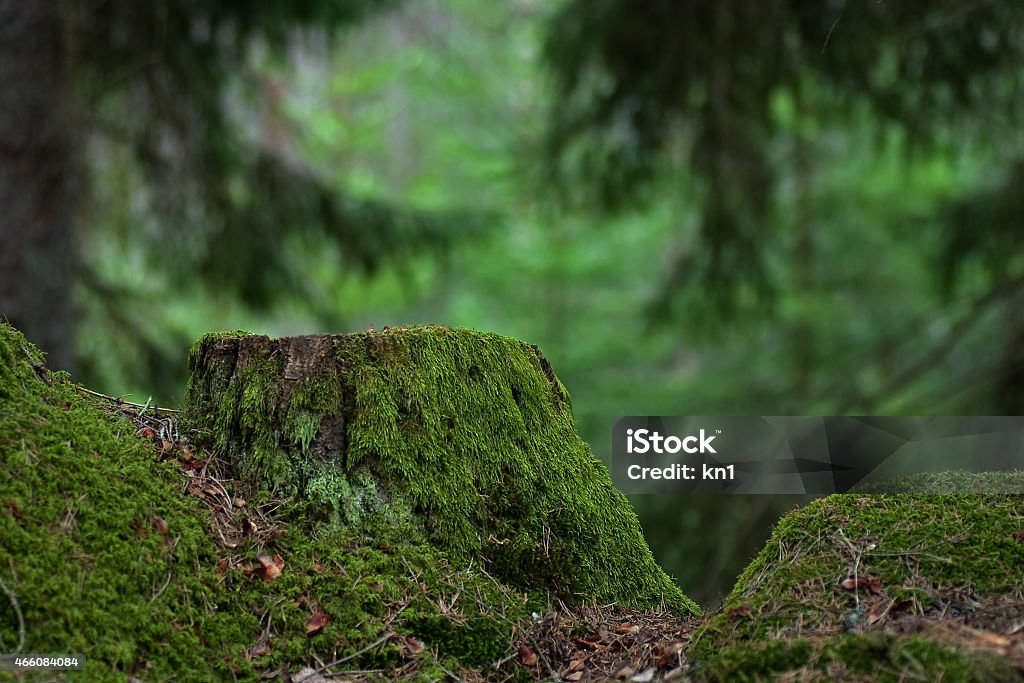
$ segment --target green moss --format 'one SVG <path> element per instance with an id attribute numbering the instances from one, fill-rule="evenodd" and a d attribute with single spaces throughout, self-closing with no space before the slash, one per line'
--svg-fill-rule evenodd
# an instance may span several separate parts
<path id="1" fill-rule="evenodd" d="M 469 665 L 482 667 L 501 659 L 509 649 L 511 636 L 508 626 L 491 618 L 477 618 L 457 623 L 446 617 L 431 616 L 410 619 L 408 623 L 410 630 L 425 642 L 426 646 L 436 648 L 442 656 L 450 656 Z"/>
<path id="2" fill-rule="evenodd" d="M 137 437 L 129 423 L 110 419 L 79 394 L 64 375 L 47 373 L 41 366 L 42 357 L 14 328 L 0 323 L 0 571 L 0 577 L 15 598 L 0 595 L 0 651 L 13 652 L 21 640 L 19 612 L 24 621 L 24 640 L 20 652 L 79 652 L 89 655 L 89 667 L 83 678 L 93 681 L 119 680 L 148 663 L 149 678 L 164 678 L 191 672 L 195 680 L 210 680 L 225 670 L 218 661 L 204 662 L 203 651 L 236 652 L 247 636 L 245 620 L 229 620 L 205 608 L 213 592 L 211 584 L 215 553 L 204 529 L 205 517 L 192 501 L 180 496 L 179 474 L 169 465 L 155 461 L 151 448 Z M 154 517 L 165 519 L 169 530 L 166 540 L 154 527 Z"/>
<path id="3" fill-rule="evenodd" d="M 271 669 L 308 660 L 312 651 L 323 661 L 338 659 L 366 650 L 356 661 L 361 668 L 389 668 L 404 663 L 402 647 L 407 638 L 433 638 L 428 642 L 443 657 L 452 657 L 464 666 L 487 666 L 505 657 L 515 624 L 523 621 L 534 606 L 522 596 L 477 573 L 455 571 L 439 553 L 420 539 L 394 527 L 339 528 L 316 535 L 310 528 L 297 525 L 289 529 L 280 544 L 287 549 L 285 573 L 271 585 L 253 581 L 240 570 L 230 570 L 223 576 L 225 595 L 231 596 L 228 606 L 234 612 L 266 614 L 268 606 L 273 605 L 273 622 L 280 624 L 271 652 L 260 661 L 263 667 Z M 311 638 L 303 629 L 315 606 L 330 616 L 328 626 Z M 459 634 L 467 636 L 460 646 Z"/>
<path id="4" fill-rule="evenodd" d="M 944 680 L 983 683 L 1021 680 L 1020 674 L 1009 660 L 986 653 L 942 646 L 923 636 L 898 637 L 881 634 L 774 640 L 762 643 L 729 646 L 721 649 L 692 672 L 698 680 L 752 682 L 775 680 L 828 681 L 874 681 L 894 683 L 911 680 Z"/>
<path id="5" fill-rule="evenodd" d="M 852 493 L 902 493 L 925 494 L 1024 494 L 1024 472 L 1016 471 L 982 472 L 948 471 L 914 474 L 858 485 Z"/>
<path id="6" fill-rule="evenodd" d="M 230 457 L 244 477 L 274 490 L 299 493 L 333 520 L 350 523 L 368 509 L 390 507 L 414 513 L 430 542 L 459 564 L 482 561 L 499 578 L 523 589 L 548 591 L 565 600 L 615 602 L 636 607 L 664 605 L 681 612 L 699 611 L 655 563 L 627 500 L 613 488 L 607 470 L 575 432 L 568 395 L 537 348 L 499 335 L 431 327 L 389 333 L 332 336 L 330 348 L 314 347 L 326 358 L 313 377 L 284 380 L 281 373 L 293 347 L 308 351 L 318 338 L 271 339 L 206 336 L 193 348 L 189 414 Z M 237 374 L 225 384 L 224 364 Z M 212 402 L 209 392 L 221 388 L 223 398 Z"/>
<path id="7" fill-rule="evenodd" d="M 515 625 L 545 606 L 481 573 L 455 568 L 416 526 L 394 523 L 391 506 L 360 505 L 360 523 L 331 528 L 306 518 L 307 506 L 290 501 L 277 510 L 287 524 L 272 548 L 262 548 L 251 537 L 229 550 L 215 546 L 209 535 L 210 514 L 182 491 L 182 475 L 174 465 L 157 460 L 150 444 L 135 436 L 133 425 L 104 411 L 77 391 L 64 375 L 46 373 L 41 356 L 15 329 L 0 323 L 0 577 L 6 590 L 0 594 L 0 650 L 7 652 L 81 652 L 88 657 L 87 671 L 66 678 L 85 681 L 169 681 L 260 681 L 263 673 L 283 666 L 295 672 L 307 663 L 347 658 L 345 667 L 407 671 L 426 681 L 463 666 L 487 666 L 506 655 Z M 285 563 L 281 577 L 269 585 L 248 571 L 263 550 L 281 555 Z M 418 638 L 423 624 L 431 624 L 436 645 L 416 654 L 401 647 L 407 638 Z M 306 625 L 317 609 L 330 616 L 323 630 L 309 636 Z M 373 488 L 369 474 L 351 478 L 355 488 Z M 225 376 L 218 380 L 225 391 L 243 391 Z M 153 518 L 165 519 L 170 533 L 163 537 Z M 13 675 L 0 672 L 0 680 L 13 680 Z"/>
<path id="8" fill-rule="evenodd" d="M 853 634 L 829 640 L 829 654 L 848 667 L 858 658 L 857 649 L 874 641 L 852 639 L 855 634 L 883 638 L 886 649 L 912 654 L 921 648 L 935 663 L 951 671 L 974 666 L 972 656 L 922 638 L 912 641 L 886 634 L 887 620 L 871 624 L 865 615 L 865 604 L 891 605 L 894 600 L 907 601 L 905 608 L 920 612 L 950 604 L 955 589 L 970 589 L 982 600 L 1018 593 L 1024 585 L 1019 569 L 1024 563 L 1024 546 L 1015 539 L 1024 509 L 1024 497 L 973 495 L 851 495 L 832 495 L 791 512 L 780 521 L 764 549 L 744 571 L 722 609 L 702 626 L 688 655 L 718 675 L 763 661 L 762 672 L 781 672 L 790 666 L 750 644 L 783 639 L 789 656 L 794 656 L 792 648 L 817 634 L 851 630 Z M 842 586 L 843 580 L 855 576 L 875 581 L 875 591 L 862 586 L 853 591 Z M 820 656 L 796 664 L 817 667 Z"/>

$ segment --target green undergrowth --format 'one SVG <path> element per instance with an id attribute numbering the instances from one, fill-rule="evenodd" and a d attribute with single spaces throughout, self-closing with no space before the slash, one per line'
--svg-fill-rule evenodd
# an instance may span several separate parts
<path id="1" fill-rule="evenodd" d="M 853 493 L 901 493 L 924 494 L 993 494 L 1016 495 L 1024 494 L 1024 472 L 1018 470 L 989 472 L 951 471 L 921 473 L 861 484 L 856 487 Z"/>
<path id="2" fill-rule="evenodd" d="M 608 471 L 576 433 L 568 394 L 536 347 L 500 335 L 435 327 L 419 327 L 388 332 L 275 340 L 236 333 L 204 336 L 189 354 L 192 376 L 187 399 L 189 414 L 213 446 L 227 455 L 242 477 L 275 492 L 302 497 L 330 528 L 358 524 L 365 513 L 391 514 L 393 524 L 420 531 L 457 566 L 479 563 L 501 580 L 520 589 L 552 594 L 569 603 L 612 602 L 639 608 L 663 606 L 684 614 L 699 611 L 655 562 L 627 499 L 614 489 Z M 305 357 L 317 360 L 310 370 L 294 373 L 288 364 Z"/>
<path id="3" fill-rule="evenodd" d="M 879 633 L 771 640 L 764 642 L 727 646 L 715 652 L 711 660 L 692 672 L 697 680 L 735 681 L 739 683 L 783 680 L 900 683 L 915 681 L 923 683 L 937 680 L 977 683 L 1020 680 L 1020 674 L 1009 660 L 991 654 L 947 647 L 921 635 L 898 636 Z"/>
<path id="4" fill-rule="evenodd" d="M 271 583 L 256 581 L 241 567 L 227 568 L 222 577 L 223 594 L 231 601 L 227 607 L 235 612 L 259 616 L 258 626 L 273 633 L 268 654 L 260 658 L 260 668 L 275 669 L 311 659 L 311 653 L 324 663 L 347 660 L 335 670 L 368 669 L 393 670 L 419 656 L 422 661 L 412 670 L 424 681 L 443 677 L 439 662 L 451 670 L 463 668 L 487 670 L 509 653 L 516 627 L 527 623 L 531 612 L 544 609 L 546 603 L 533 601 L 479 572 L 455 569 L 433 548 L 402 530 L 384 525 L 316 531 L 300 523 L 290 527 L 279 542 L 285 567 L 279 579 Z M 331 617 L 323 630 L 310 637 L 305 630 L 311 616 L 321 610 Z M 356 658 L 347 658 L 378 642 Z"/>
<path id="5" fill-rule="evenodd" d="M 743 572 L 720 612 L 709 618 L 698 632 L 688 655 L 708 680 L 759 680 L 805 667 L 823 675 L 840 665 L 862 673 L 874 665 L 883 666 L 877 677 L 890 670 L 894 681 L 916 661 L 930 671 L 949 671 L 949 680 L 1018 680 L 989 673 L 1008 664 L 993 657 L 931 641 L 924 632 L 912 638 L 892 629 L 893 619 L 938 613 L 964 613 L 1000 596 L 1019 596 L 1024 583 L 1024 546 L 1015 534 L 1024 526 L 1024 497 L 1003 495 L 846 495 L 827 496 L 782 517 L 763 550 Z"/>
<path id="6" fill-rule="evenodd" d="M 547 604 L 505 587 L 487 574 L 454 566 L 417 531 L 390 524 L 387 516 L 367 514 L 360 524 L 329 529 L 304 517 L 307 508 L 292 501 L 277 511 L 288 522 L 271 547 L 258 547 L 252 536 L 231 550 L 214 545 L 211 512 L 183 492 L 185 480 L 176 465 L 157 459 L 152 444 L 136 436 L 134 425 L 80 394 L 64 374 L 46 372 L 41 355 L 12 326 L 0 325 L 0 653 L 79 653 L 87 656 L 87 671 L 66 674 L 70 681 L 257 681 L 266 671 L 297 670 L 307 663 L 343 660 L 335 669 L 404 671 L 403 677 L 437 681 L 448 671 L 485 670 L 508 653 L 516 626 Z M 281 556 L 281 576 L 268 584 L 252 571 L 259 551 Z M 322 629 L 309 633 L 310 618 L 322 612 L 328 616 Z M 66 675 L 48 673 L 16 680 L 53 680 Z M 13 674 L 0 672 L 0 680 L 15 680 Z"/>

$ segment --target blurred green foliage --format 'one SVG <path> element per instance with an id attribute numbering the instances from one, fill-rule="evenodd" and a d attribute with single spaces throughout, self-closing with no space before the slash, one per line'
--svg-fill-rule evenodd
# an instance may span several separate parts
<path id="1" fill-rule="evenodd" d="M 367 17 L 354 29 L 327 21 L 328 38 L 298 30 L 296 16 L 274 18 L 290 30 L 245 33 L 234 62 L 204 76 L 201 57 L 166 87 L 183 87 L 196 77 L 218 105 L 219 129 L 187 119 L 187 134 L 244 141 L 214 159 L 169 153 L 174 164 L 159 183 L 133 146 L 101 134 L 89 147 L 94 192 L 84 242 L 92 279 L 83 290 L 82 354 L 90 361 L 82 378 L 97 389 L 175 402 L 182 395 L 186 342 L 209 330 L 244 328 L 273 335 L 433 322 L 492 330 L 539 344 L 572 395 L 579 430 L 600 456 L 608 457 L 612 420 L 625 414 L 1014 414 L 1024 409 L 1024 283 L 1022 159 L 1024 136 L 1016 125 L 1024 10 L 1014 3 L 813 3 L 575 2 L 421 0 Z M 798 498 L 635 498 L 634 502 L 656 555 L 687 591 L 706 605 L 716 600 L 763 542 L 769 523 Z M 118 119 L 132 100 L 123 88 L 97 110 Z M 154 145 L 165 138 L 142 117 L 137 124 Z"/>

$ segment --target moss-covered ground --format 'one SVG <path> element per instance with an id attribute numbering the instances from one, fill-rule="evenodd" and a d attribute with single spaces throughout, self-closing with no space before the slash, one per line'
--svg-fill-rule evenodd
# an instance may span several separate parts
<path id="1" fill-rule="evenodd" d="M 66 376 L 45 371 L 40 354 L 13 328 L 0 325 L 0 640 L 2 652 L 86 654 L 87 670 L 59 675 L 82 681 L 257 680 L 265 672 L 322 662 L 328 674 L 351 669 L 426 680 L 442 679 L 448 671 L 488 671 L 489 677 L 511 677 L 488 668 L 506 656 L 516 628 L 545 603 L 529 604 L 526 595 L 509 589 L 482 572 L 454 566 L 421 536 L 384 524 L 326 529 L 305 519 L 300 505 L 278 507 L 278 516 L 289 520 L 271 540 L 257 534 L 227 543 L 216 543 L 211 512 L 200 500 L 183 493 L 189 480 L 174 460 L 160 461 L 150 441 L 139 437 L 133 422 L 116 418 L 76 390 Z M 275 555 L 282 565 L 278 579 L 269 582 L 252 570 L 261 551 Z M 322 628 L 312 628 L 312 618 L 326 614 Z M 51 680 L 57 673 L 36 675 L 35 680 Z M 258 494 L 243 505 L 258 507 Z"/>
<path id="2" fill-rule="evenodd" d="M 1010 604 L 1020 606 L 1024 575 L 1024 497 L 1003 495 L 848 495 L 830 496 L 793 511 L 780 521 L 765 547 L 743 573 L 722 608 L 700 628 L 688 653 L 695 675 L 706 680 L 770 680 L 783 675 L 795 680 L 923 680 L 1000 681 L 1021 679 L 1020 661 L 1006 655 L 1013 645 L 1000 634 L 973 628 L 971 619 L 994 613 L 1005 614 Z"/>
<path id="3" fill-rule="evenodd" d="M 938 476 L 910 483 L 944 495 L 849 494 L 824 498 L 786 514 L 719 610 L 695 631 L 687 600 L 674 615 L 593 607 L 578 621 L 553 614 L 546 590 L 558 576 L 517 583 L 488 570 L 502 565 L 496 548 L 513 547 L 514 566 L 527 570 L 527 530 L 558 530 L 526 505 L 541 485 L 526 466 L 497 475 L 486 467 L 454 482 L 475 486 L 475 508 L 457 492 L 430 507 L 438 492 L 410 484 L 393 506 L 379 497 L 388 474 L 386 454 L 398 453 L 394 474 L 440 476 L 447 461 L 467 466 L 468 453 L 439 450 L 422 429 L 457 407 L 418 411 L 430 390 L 362 361 L 374 346 L 338 351 L 369 389 L 356 390 L 347 417 L 359 402 L 379 417 L 353 421 L 346 482 L 353 497 L 369 496 L 354 507 L 343 501 L 324 518 L 331 499 L 289 497 L 267 485 L 259 461 L 249 483 L 231 480 L 214 467 L 217 455 L 140 430 L 140 418 L 84 395 L 65 375 L 46 371 L 42 357 L 16 330 L 0 323 L 0 652 L 86 654 L 86 671 L 16 676 L 0 671 L 0 680 L 183 681 L 287 680 L 307 667 L 344 680 L 524 680 L 535 677 L 594 681 L 630 671 L 647 681 L 673 675 L 713 681 L 1000 681 L 1021 680 L 1024 669 L 1024 496 L 944 493 L 949 490 L 986 491 L 1017 479 Z M 458 410 L 481 410 L 490 390 L 509 411 L 486 428 L 520 435 L 519 423 L 569 441 L 570 452 L 591 457 L 569 435 L 559 384 L 526 354 L 513 363 L 513 377 L 497 376 L 496 390 L 477 389 Z M 293 466 L 320 444 L 327 416 L 302 392 L 285 406 L 282 434 L 248 434 L 269 459 Z M 234 414 L 216 413 L 205 436 L 238 438 L 246 428 Z M 457 510 L 474 523 L 485 510 L 496 515 L 474 546 L 463 525 L 444 521 Z M 221 389 L 259 407 L 262 395 L 223 376 Z M 331 486 L 309 487 L 320 464 L 313 464 L 291 491 L 337 493 Z M 512 385 L 548 392 L 544 406 L 517 400 Z M 585 573 L 606 567 L 599 561 L 566 570 L 578 588 L 588 586 Z M 546 463 L 564 496 L 569 475 Z M 341 382 L 318 393 L 339 398 L 349 389 Z M 449 358 L 473 376 L 469 358 L 454 352 Z M 495 353 L 505 358 L 524 350 L 498 344 Z M 429 455 L 417 466 L 409 454 L 418 446 Z M 512 459 L 536 452 L 522 446 Z M 557 421 L 547 433 L 538 422 Z M 516 490 L 516 475 L 530 483 Z"/>
<path id="4" fill-rule="evenodd" d="M 386 505 L 360 505 L 358 519 L 326 524 L 316 505 L 211 474 L 215 455 L 177 441 L 154 447 L 153 432 L 80 391 L 65 374 L 47 372 L 42 355 L 9 325 L 0 327 L 0 652 L 86 654 L 86 671 L 21 675 L 16 680 L 147 681 L 253 681 L 276 675 L 283 680 L 306 667 L 353 680 L 372 678 L 411 680 L 516 680 L 530 677 L 530 670 L 519 666 L 515 644 L 536 615 L 549 610 L 548 593 L 511 585 L 488 572 L 482 560 L 447 551 L 430 534 L 429 525 L 392 514 Z M 376 392 L 390 398 L 405 389 L 386 388 L 384 376 L 369 379 Z M 363 461 L 386 453 L 366 443 L 355 451 Z M 575 569 L 577 577 L 602 568 L 600 562 Z M 292 407 L 298 431 L 308 418 Z M 500 525 L 487 530 L 496 538 L 506 530 Z M 0 672 L 0 680 L 15 680 L 15 674 Z M 206 501 L 226 496 L 219 508 Z M 409 402 L 427 397 L 407 392 Z M 357 401 L 380 400 L 363 394 Z M 398 450 L 409 446 L 385 441 Z"/>

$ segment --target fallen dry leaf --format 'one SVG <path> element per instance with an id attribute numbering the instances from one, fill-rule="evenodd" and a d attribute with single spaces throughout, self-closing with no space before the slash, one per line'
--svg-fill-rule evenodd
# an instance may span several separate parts
<path id="1" fill-rule="evenodd" d="M 519 654 L 521 663 L 526 666 L 533 666 L 537 664 L 538 660 L 537 654 L 527 646 L 524 644 L 519 646 Z"/>
<path id="2" fill-rule="evenodd" d="M 237 497 L 233 499 L 233 505 L 238 508 L 244 507 L 244 506 L 246 502 L 243 498 Z"/>
<path id="3" fill-rule="evenodd" d="M 271 565 L 266 565 L 256 570 L 256 573 L 267 583 L 271 583 L 281 576 L 281 571 L 275 564 L 269 564 Z"/>
<path id="4" fill-rule="evenodd" d="M 866 588 L 871 592 L 877 594 L 881 592 L 883 587 L 882 582 L 878 579 L 870 579 L 862 577 L 855 579 L 851 578 L 846 579 L 840 584 L 843 589 L 850 590 L 857 588 Z"/>
<path id="5" fill-rule="evenodd" d="M 166 537 L 169 531 L 169 526 L 167 522 L 162 518 L 155 515 L 152 519 L 153 527 L 159 534 Z"/>
<path id="6" fill-rule="evenodd" d="M 666 648 L 659 645 L 655 646 L 652 650 L 652 654 L 656 656 L 656 662 L 658 667 L 663 668 L 668 668 L 680 663 L 680 653 L 683 648 L 683 643 L 675 643 L 671 646 Z"/>
<path id="7" fill-rule="evenodd" d="M 330 621 L 329 615 L 321 609 L 317 608 L 314 614 L 306 623 L 306 632 L 307 636 L 310 636 L 320 632 Z"/>
<path id="8" fill-rule="evenodd" d="M 869 625 L 878 622 L 884 615 L 886 611 L 884 607 L 880 604 L 874 604 L 869 607 L 867 615 L 867 621 Z"/>
<path id="9" fill-rule="evenodd" d="M 1012 534 L 1012 538 L 1017 541 L 1024 541 L 1024 529 L 1020 529 Z"/>
<path id="10" fill-rule="evenodd" d="M 260 563 L 263 566 L 255 571 L 266 583 L 271 583 L 281 576 L 281 567 L 275 561 L 275 560 L 265 553 L 259 553 L 256 558 Z"/>
<path id="11" fill-rule="evenodd" d="M 269 654 L 271 650 L 269 644 L 265 638 L 261 638 L 257 643 L 246 650 L 246 659 L 250 660 L 256 657 L 260 657 Z"/>
<path id="12" fill-rule="evenodd" d="M 414 656 L 420 654 L 425 648 L 425 644 L 412 636 L 407 636 L 405 639 L 407 648 L 409 653 Z"/>
<path id="13" fill-rule="evenodd" d="M 727 612 L 728 616 L 732 618 L 744 618 L 752 616 L 752 607 L 748 604 L 743 604 L 736 607 L 730 608 Z"/>
<path id="14" fill-rule="evenodd" d="M 573 637 L 573 642 L 582 647 L 586 649 L 595 651 L 598 650 L 603 649 L 604 645 L 598 642 L 593 642 L 593 641 L 578 637 Z"/>

